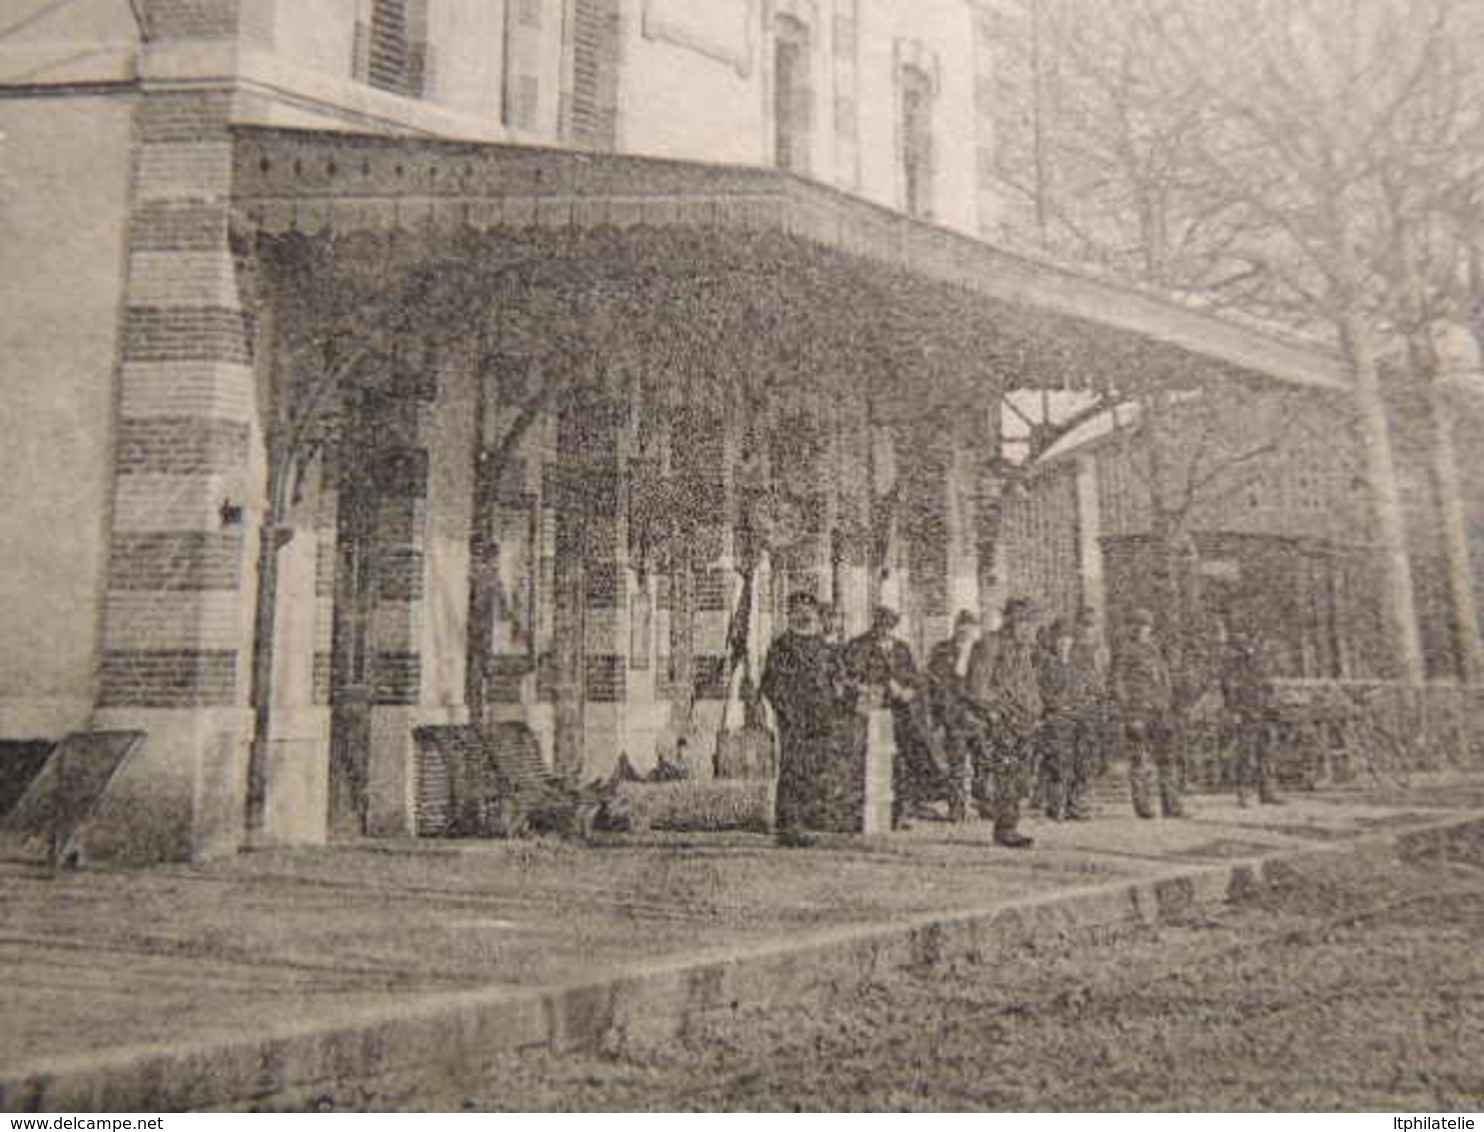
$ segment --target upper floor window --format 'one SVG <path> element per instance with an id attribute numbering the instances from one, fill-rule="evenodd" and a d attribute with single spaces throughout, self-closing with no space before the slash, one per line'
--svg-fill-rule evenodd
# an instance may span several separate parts
<path id="1" fill-rule="evenodd" d="M 579 145 L 599 149 L 615 149 L 618 143 L 619 117 L 618 107 L 624 36 L 622 0 L 571 0 L 567 18 L 563 21 L 564 57 L 571 79 L 563 93 L 561 120 L 565 138 Z"/>
<path id="2" fill-rule="evenodd" d="M 543 24 L 540 0 L 507 0 L 504 34 L 504 72 L 502 106 L 502 122 L 507 126 L 526 131 L 535 131 L 539 123 L 541 96 L 540 70 Z"/>
<path id="3" fill-rule="evenodd" d="M 899 126 L 901 167 L 905 209 L 910 216 L 931 217 L 933 209 L 932 191 L 934 158 L 932 141 L 933 81 L 931 75 L 916 66 L 902 66 L 900 74 L 900 111 Z"/>
<path id="4" fill-rule="evenodd" d="M 371 0 L 363 18 L 357 21 L 355 32 L 355 74 L 360 80 L 378 88 L 406 95 L 421 96 L 427 93 L 430 64 L 430 51 L 427 41 L 426 0 Z"/>
<path id="5" fill-rule="evenodd" d="M 780 15 L 775 26 L 773 108 L 775 164 L 780 168 L 801 173 L 808 173 L 810 160 L 813 93 L 810 78 L 809 34 L 807 25 L 791 16 Z"/>

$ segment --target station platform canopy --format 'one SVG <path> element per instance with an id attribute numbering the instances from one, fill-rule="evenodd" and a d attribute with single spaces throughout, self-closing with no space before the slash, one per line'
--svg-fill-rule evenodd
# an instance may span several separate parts
<path id="1" fill-rule="evenodd" d="M 519 247 L 572 288 L 625 278 L 663 277 L 679 288 L 750 286 L 748 303 L 774 321 L 796 317 L 852 342 L 867 342 L 903 380 L 898 391 L 910 400 L 915 380 L 963 385 L 970 392 L 1036 389 L 1135 392 L 1149 382 L 1186 385 L 1228 380 L 1344 394 L 1349 382 L 1337 354 L 1005 249 L 948 229 L 914 219 L 783 171 L 546 148 L 245 126 L 235 128 L 234 237 L 254 241 L 397 242 L 404 259 L 478 253 L 478 248 Z"/>

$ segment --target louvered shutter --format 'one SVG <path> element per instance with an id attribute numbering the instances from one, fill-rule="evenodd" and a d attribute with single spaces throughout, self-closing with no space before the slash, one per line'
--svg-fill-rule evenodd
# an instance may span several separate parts
<path id="1" fill-rule="evenodd" d="M 574 0 L 570 48 L 572 84 L 566 121 L 569 141 L 598 150 L 616 148 L 622 33 L 620 0 Z"/>

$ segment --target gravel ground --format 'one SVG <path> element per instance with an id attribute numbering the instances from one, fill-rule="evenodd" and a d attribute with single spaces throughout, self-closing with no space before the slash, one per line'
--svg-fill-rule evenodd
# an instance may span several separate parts
<path id="1" fill-rule="evenodd" d="M 1484 851 L 1470 861 L 1354 862 L 1343 856 L 1311 864 L 1254 899 L 1193 922 L 1125 933 L 1076 945 L 1033 946 L 980 966 L 902 971 L 842 997 L 722 1017 L 668 1047 L 563 1057 L 533 1052 L 491 1064 L 482 1091 L 453 1093 L 416 1081 L 385 1080 L 356 1097 L 327 1098 L 324 1106 L 449 1110 L 1229 1110 L 1478 1111 L 1484 1103 Z"/>

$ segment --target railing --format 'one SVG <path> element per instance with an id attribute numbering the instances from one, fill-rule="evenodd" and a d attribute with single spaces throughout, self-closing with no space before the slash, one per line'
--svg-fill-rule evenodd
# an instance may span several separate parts
<path id="1" fill-rule="evenodd" d="M 1439 682 L 1415 685 L 1384 681 L 1336 680 L 1282 680 L 1274 682 L 1275 720 L 1281 763 L 1304 766 L 1316 781 L 1404 779 L 1409 773 L 1484 766 L 1484 689 Z"/>

